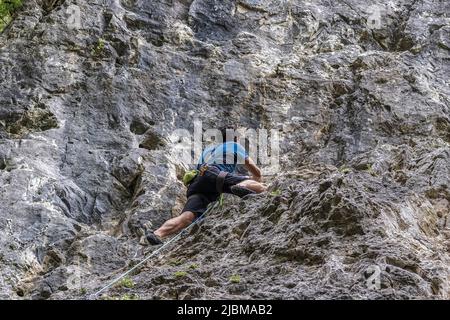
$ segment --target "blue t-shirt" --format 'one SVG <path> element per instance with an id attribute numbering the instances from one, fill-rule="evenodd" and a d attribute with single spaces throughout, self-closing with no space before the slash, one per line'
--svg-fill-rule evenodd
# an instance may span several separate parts
<path id="1" fill-rule="evenodd" d="M 245 161 L 248 157 L 248 155 L 244 148 L 239 144 L 235 142 L 230 141 L 225 143 L 212 146 L 207 148 L 203 151 L 197 166 L 199 169 L 202 164 L 216 165 L 220 170 L 231 173 L 235 172 L 237 164 L 245 164 Z"/>

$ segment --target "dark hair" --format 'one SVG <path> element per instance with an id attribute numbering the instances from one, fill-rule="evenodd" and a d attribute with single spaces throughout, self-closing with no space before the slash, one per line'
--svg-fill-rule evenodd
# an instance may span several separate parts
<path id="1" fill-rule="evenodd" d="M 223 142 L 231 141 L 237 141 L 237 137 L 233 134 L 232 140 L 231 139 L 227 139 L 227 131 L 230 131 L 230 136 L 232 131 L 234 134 L 234 131 L 235 129 L 231 127 L 224 127 L 220 129 L 222 136 Z"/>

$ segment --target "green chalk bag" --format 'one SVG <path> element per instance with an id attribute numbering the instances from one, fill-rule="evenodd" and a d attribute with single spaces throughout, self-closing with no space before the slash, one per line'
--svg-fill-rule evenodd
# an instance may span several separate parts
<path id="1" fill-rule="evenodd" d="M 182 179 L 185 186 L 188 186 L 197 175 L 198 175 L 199 171 L 197 170 L 191 170 L 189 171 L 188 171 L 184 174 L 183 179 Z"/>

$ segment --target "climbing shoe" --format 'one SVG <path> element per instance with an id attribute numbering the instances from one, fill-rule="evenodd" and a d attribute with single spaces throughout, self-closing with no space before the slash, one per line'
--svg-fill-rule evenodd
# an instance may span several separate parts
<path id="1" fill-rule="evenodd" d="M 248 195 L 255 194 L 256 194 L 256 192 L 247 188 L 236 185 L 230 188 L 232 193 L 235 195 L 240 196 L 238 197 L 242 198 Z"/>
<path id="2" fill-rule="evenodd" d="M 147 231 L 145 235 L 146 239 L 148 243 L 148 244 L 153 245 L 158 245 L 163 243 L 163 241 L 151 231 Z"/>

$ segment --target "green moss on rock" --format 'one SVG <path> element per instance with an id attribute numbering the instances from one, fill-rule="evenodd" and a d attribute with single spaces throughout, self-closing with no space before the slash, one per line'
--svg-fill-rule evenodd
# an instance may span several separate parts
<path id="1" fill-rule="evenodd" d="M 10 23 L 14 14 L 22 5 L 22 0 L 0 0 L 0 32 L 2 32 L 6 26 Z"/>

